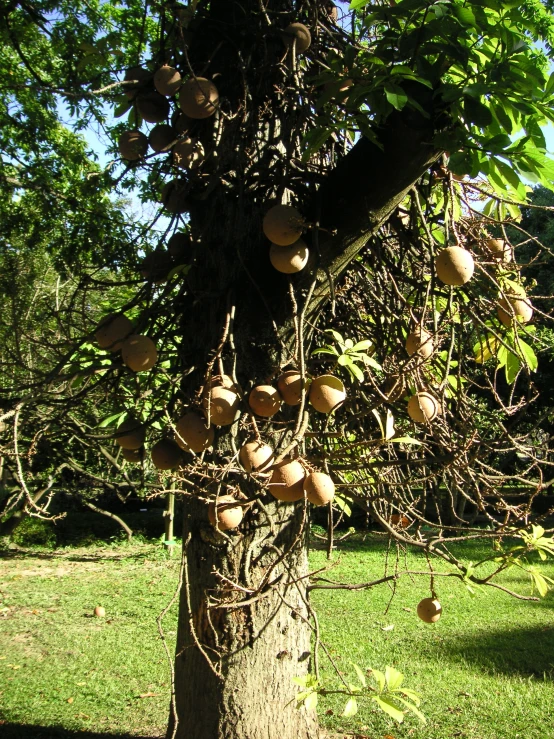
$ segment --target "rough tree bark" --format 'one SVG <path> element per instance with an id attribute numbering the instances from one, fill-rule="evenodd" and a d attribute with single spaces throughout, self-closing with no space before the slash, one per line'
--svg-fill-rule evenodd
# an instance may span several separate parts
<path id="1" fill-rule="evenodd" d="M 294 3 L 283 0 L 212 0 L 199 26 L 193 27 L 188 59 L 194 70 L 215 80 L 222 100 L 239 114 L 220 121 L 216 158 L 212 158 L 214 176 L 203 190 L 192 182 L 190 224 L 201 254 L 189 276 L 188 292 L 181 305 L 183 350 L 197 368 L 204 369 L 220 343 L 225 319 L 234 308 L 233 337 L 238 379 L 244 388 L 271 379 L 290 358 L 283 359 L 283 345 L 289 342 L 292 322 L 287 280 L 258 255 L 268 249 L 260 228 L 267 205 L 291 189 L 312 223 L 318 221 L 327 230 L 313 237 L 320 253 L 307 278 L 297 276 L 291 281 L 301 300 L 305 300 L 308 282 L 319 277 L 308 311 L 315 318 L 329 298 L 330 278 L 338 280 L 355 256 L 397 206 L 411 186 L 439 155 L 431 148 L 432 121 L 410 112 L 392 116 L 380 135 L 383 150 L 363 138 L 316 189 L 289 168 L 290 159 L 301 156 L 299 146 L 305 129 L 304 111 L 288 104 L 281 92 L 283 67 L 274 61 L 283 57 L 282 38 L 268 24 L 264 8 L 279 29 L 295 19 Z M 175 667 L 175 699 L 167 735 L 171 739 L 315 739 L 318 735 L 316 716 L 294 707 L 296 689 L 291 677 L 306 674 L 309 668 L 310 632 L 307 586 L 307 520 L 303 505 L 275 503 L 267 494 L 246 514 L 238 535 L 217 534 L 207 521 L 205 502 L 186 497 L 183 543 L 184 586 L 181 592 Z M 214 132 L 202 129 L 198 133 L 207 151 L 213 150 Z M 191 371 L 185 391 L 192 397 L 200 378 Z M 248 497 L 260 493 L 245 481 L 240 490 Z M 303 2 L 305 10 L 320 3 Z"/>

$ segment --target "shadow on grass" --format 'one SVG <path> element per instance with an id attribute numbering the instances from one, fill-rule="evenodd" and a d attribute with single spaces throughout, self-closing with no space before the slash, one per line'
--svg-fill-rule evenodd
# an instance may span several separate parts
<path id="1" fill-rule="evenodd" d="M 90 562 L 152 559 L 152 551 L 146 551 L 130 552 L 123 549 L 119 552 L 115 552 L 108 547 L 108 551 L 102 551 L 95 553 L 79 555 L 71 555 L 68 550 L 60 551 L 53 550 L 23 549 L 10 549 L 0 550 L 0 559 L 19 560 L 31 559 L 38 560 L 51 560 L 77 562 Z M 153 544 L 159 544 L 159 542 L 153 542 Z M 151 546 L 149 543 L 144 546 Z M 137 547 L 141 544 L 137 542 Z"/>
<path id="2" fill-rule="evenodd" d="M 22 724 L 6 723 L 2 724 L 0 721 L 0 736 L 4 739 L 160 739 L 159 735 L 141 736 L 126 734 L 99 733 L 95 732 L 69 730 L 59 726 L 34 726 Z"/>
<path id="3" fill-rule="evenodd" d="M 531 628 L 498 630 L 480 634 L 471 633 L 471 640 L 461 635 L 443 638 L 440 648 L 441 659 L 454 663 L 461 662 L 471 667 L 478 667 L 486 673 L 493 674 L 519 675 L 523 677 L 532 677 L 542 680 L 554 681 L 554 625 Z"/>

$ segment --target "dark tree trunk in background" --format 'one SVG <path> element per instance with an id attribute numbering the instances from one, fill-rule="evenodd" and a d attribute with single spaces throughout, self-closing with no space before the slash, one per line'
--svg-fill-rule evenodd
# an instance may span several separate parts
<path id="1" fill-rule="evenodd" d="M 297 18 L 293 6 L 303 6 L 308 24 L 316 28 L 320 2 L 293 3 L 286 0 L 214 0 L 198 3 L 204 18 L 192 25 L 188 58 L 196 74 L 212 78 L 218 87 L 223 109 L 233 115 L 201 123 L 192 134 L 200 138 L 208 155 L 201 179 L 190 178 L 191 226 L 197 257 L 189 276 L 187 294 L 177 307 L 182 315 L 182 351 L 193 367 L 182 387 L 191 399 L 204 380 L 205 369 L 219 348 L 228 316 L 233 315 L 231 348 L 222 355 L 223 371 L 231 375 L 236 362 L 236 375 L 245 392 L 253 385 L 272 381 L 294 353 L 289 278 L 273 270 L 268 259 L 269 245 L 262 232 L 262 217 L 271 205 L 290 197 L 313 223 L 318 217 L 329 233 L 306 234 L 307 245 L 320 243 L 308 276 L 295 276 L 291 282 L 301 303 L 315 274 L 320 276 L 309 313 L 315 319 L 328 298 L 330 273 L 336 280 L 437 155 L 427 144 L 432 134 L 429 120 L 412 114 L 395 115 L 382 135 L 384 150 L 362 139 L 333 172 L 321 171 L 319 192 L 301 165 L 301 143 L 313 115 L 313 104 L 294 92 L 296 82 L 284 58 L 284 47 L 278 31 Z M 220 492 L 208 487 L 184 498 L 184 584 L 181 596 L 175 667 L 177 726 L 172 715 L 166 737 L 180 739 L 317 739 L 316 716 L 295 708 L 293 677 L 307 674 L 309 667 L 310 633 L 306 587 L 308 525 L 302 504 L 276 504 L 267 493 L 246 515 L 238 533 L 219 535 L 208 522 L 206 496 Z M 225 428 L 217 441 L 218 455 L 232 464 L 238 429 Z M 260 494 L 260 489 L 247 483 L 239 485 L 248 498 Z M 273 25 L 268 26 L 264 6 Z"/>

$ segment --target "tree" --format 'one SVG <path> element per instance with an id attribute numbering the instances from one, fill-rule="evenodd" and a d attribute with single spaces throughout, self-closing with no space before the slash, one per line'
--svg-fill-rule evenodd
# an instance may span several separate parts
<path id="1" fill-rule="evenodd" d="M 526 326 L 531 308 L 512 246 L 486 233 L 508 220 L 517 227 L 529 172 L 549 187 L 553 164 L 546 154 L 541 124 L 552 119 L 553 78 L 546 74 L 553 27 L 549 4 L 537 2 L 351 2 L 348 32 L 334 4 L 317 0 L 198 0 L 187 4 L 117 5 L 14 4 L 5 18 L 6 48 L 26 90 L 43 91 L 51 107 L 56 94 L 71 100 L 76 117 L 92 111 L 119 140 L 120 159 L 103 177 L 110 186 L 138 187 L 143 200 L 161 200 L 166 221 L 155 218 L 147 227 L 155 249 L 142 268 L 146 281 L 118 310 L 132 320 L 134 334 L 154 339 L 160 358 L 144 340 L 148 372 L 124 348 L 122 357 L 106 341 L 103 350 L 73 331 L 77 343 L 24 403 L 28 413 L 40 406 L 81 409 L 86 397 L 91 417 L 84 424 L 72 413 L 72 429 L 88 448 L 112 438 L 145 430 L 175 453 L 175 438 L 188 451 L 168 464 L 185 505 L 179 627 L 169 737 L 316 737 L 317 728 L 312 699 L 295 710 L 293 681 L 309 670 L 312 617 L 308 594 L 319 580 L 308 572 L 306 552 L 309 511 L 301 480 L 315 469 L 330 473 L 341 486 L 337 502 L 362 501 L 387 534 L 443 559 L 466 583 L 496 584 L 451 554 L 447 536 L 470 524 L 464 506 L 487 518 L 495 538 L 525 530 L 552 459 L 525 425 L 542 338 Z M 287 368 L 299 374 L 299 404 L 280 408 L 275 420 L 264 409 L 276 390 L 259 391 L 262 413 L 254 412 L 253 388 L 270 385 Z M 303 233 L 310 256 L 304 269 L 290 277 L 272 268 L 263 232 L 273 237 L 276 259 L 289 247 L 303 260 L 307 248 L 295 240 Z M 273 470 L 269 488 L 265 469 L 250 474 L 236 460 L 248 441 L 271 445 Z M 201 409 L 218 429 L 192 452 L 178 421 L 187 412 L 199 422 Z M 211 526 L 221 496 L 230 494 L 244 515 L 239 527 Z M 172 122 L 164 144 L 146 156 L 143 120 Z M 98 90 L 107 95 L 127 124 L 107 122 Z M 164 248 L 170 233 L 185 248 L 170 258 Z M 499 550 L 497 572 L 509 566 L 517 554 Z M 298 478 L 293 488 L 279 465 L 289 463 Z M 539 529 L 525 540 L 524 553 L 538 547 Z M 20 399 L 11 389 L 6 398 L 21 418 Z M 64 16 L 55 33 L 49 29 L 54 8 Z M 548 320 L 538 306 L 539 327 Z M 106 285 L 85 285 L 84 294 Z M 47 45 L 48 55 L 30 51 Z M 320 403 L 313 388 L 324 387 Z M 457 255 L 462 265 L 443 261 Z M 484 535 L 472 525 L 470 536 Z"/>

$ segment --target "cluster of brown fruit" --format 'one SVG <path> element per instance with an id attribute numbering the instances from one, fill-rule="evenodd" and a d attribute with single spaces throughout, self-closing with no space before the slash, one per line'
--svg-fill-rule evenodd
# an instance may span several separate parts
<path id="1" fill-rule="evenodd" d="M 149 370 L 157 363 L 157 351 L 155 343 L 147 336 L 133 333 L 133 323 L 122 313 L 113 313 L 104 317 L 100 322 L 94 334 L 99 347 L 114 352 L 121 351 L 122 360 L 126 366 L 134 372 Z"/>
<path id="2" fill-rule="evenodd" d="M 287 274 L 293 274 L 299 272 L 306 266 L 309 256 L 309 250 L 301 236 L 306 224 L 299 211 L 291 205 L 275 205 L 267 212 L 263 220 L 263 232 L 271 243 L 269 255 L 271 263 L 277 271 Z"/>
<path id="3" fill-rule="evenodd" d="M 179 70 L 165 64 L 153 74 L 142 67 L 135 67 L 128 70 L 124 79 L 135 84 L 125 86 L 125 94 L 134 104 L 139 114 L 146 122 L 155 124 L 148 136 L 139 130 L 126 131 L 119 137 L 118 148 L 123 159 L 134 162 L 142 159 L 147 155 L 149 146 L 156 155 L 171 151 L 172 162 L 177 169 L 190 170 L 197 168 L 204 159 L 205 153 L 202 143 L 197 139 L 188 135 L 195 121 L 203 120 L 212 116 L 217 110 L 219 103 L 219 93 L 213 82 L 207 78 L 192 76 L 183 82 Z M 185 182 L 177 178 L 165 184 L 162 193 L 162 203 L 169 213 L 176 214 L 189 212 L 185 194 Z M 178 107 L 174 111 L 170 124 L 168 122 L 172 109 L 169 99 L 178 96 Z"/>
<path id="4" fill-rule="evenodd" d="M 451 246 L 441 250 L 435 259 L 435 268 L 437 276 L 444 284 L 451 286 L 461 286 L 468 282 L 474 274 L 474 260 L 469 250 L 459 246 Z M 525 324 L 529 322 L 533 315 L 533 308 L 523 289 L 516 294 L 507 294 L 500 298 L 497 310 L 497 317 L 504 326 L 510 328 L 514 321 Z M 513 250 L 509 242 L 503 239 L 495 239 L 487 236 L 480 240 L 473 242 L 471 246 L 484 252 L 488 256 L 500 262 L 513 261 Z"/>

